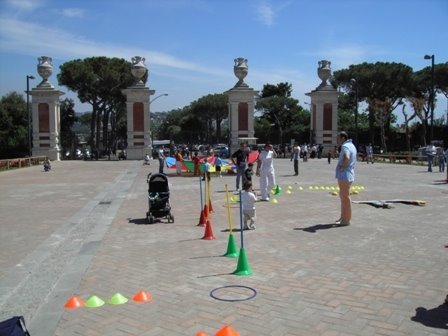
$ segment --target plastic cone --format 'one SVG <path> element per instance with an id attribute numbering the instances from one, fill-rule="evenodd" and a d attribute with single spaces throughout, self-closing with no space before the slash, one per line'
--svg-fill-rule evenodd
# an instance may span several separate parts
<path id="1" fill-rule="evenodd" d="M 212 227 L 210 219 L 207 219 L 205 228 L 204 237 L 203 235 L 202 239 L 209 240 L 214 240 L 215 238 L 214 234 L 213 233 Z"/>
<path id="2" fill-rule="evenodd" d="M 273 198 L 272 201 L 272 203 L 277 204 L 278 202 L 279 201 L 275 198 Z"/>
<path id="3" fill-rule="evenodd" d="M 80 298 L 74 295 L 75 296 L 70 297 L 65 304 L 64 307 L 68 309 L 71 309 L 83 307 L 85 305 L 84 301 Z"/>
<path id="4" fill-rule="evenodd" d="M 204 213 L 204 217 L 206 221 L 209 217 L 209 208 L 208 204 L 205 204 L 204 207 L 203 211 Z"/>
<path id="5" fill-rule="evenodd" d="M 209 212 L 214 212 L 214 211 L 211 200 L 210 198 L 208 203 L 209 205 Z"/>
<path id="6" fill-rule="evenodd" d="M 128 299 L 121 294 L 120 293 L 116 293 L 109 299 L 108 303 L 113 305 L 117 305 L 127 303 L 128 301 Z"/>
<path id="7" fill-rule="evenodd" d="M 291 190 L 287 190 L 286 193 L 288 194 L 292 194 Z"/>
<path id="8" fill-rule="evenodd" d="M 237 248 L 234 237 L 232 233 L 230 233 L 227 247 L 227 251 L 224 256 L 227 257 L 231 258 L 235 258 L 238 257 L 239 254 Z"/>
<path id="9" fill-rule="evenodd" d="M 279 185 L 277 185 L 274 192 L 275 195 L 279 195 L 280 194 L 282 189 L 281 188 Z"/>
<path id="10" fill-rule="evenodd" d="M 195 336 L 206 336 L 208 335 L 204 332 L 200 331 L 201 332 L 197 332 Z"/>
<path id="11" fill-rule="evenodd" d="M 237 267 L 233 274 L 238 275 L 248 275 L 252 274 L 252 272 L 249 266 L 248 262 L 244 248 L 241 248 L 240 251 Z"/>
<path id="12" fill-rule="evenodd" d="M 219 330 L 215 335 L 216 336 L 240 336 L 239 332 L 236 331 L 233 327 L 229 326 L 225 326 Z"/>
<path id="13" fill-rule="evenodd" d="M 206 221 L 204 211 L 202 208 L 201 212 L 199 222 L 197 225 L 197 226 L 201 226 L 202 227 L 206 225 Z"/>
<path id="14" fill-rule="evenodd" d="M 94 308 L 99 307 L 104 305 L 105 303 L 102 299 L 97 296 L 93 295 L 85 302 L 85 306 L 90 308 Z"/>
<path id="15" fill-rule="evenodd" d="M 291 190 L 292 190 L 292 186 L 288 186 L 288 189 Z"/>
<path id="16" fill-rule="evenodd" d="M 151 294 L 142 290 L 138 292 L 137 292 L 133 298 L 133 301 L 140 302 L 148 302 L 152 300 L 152 298 Z"/>

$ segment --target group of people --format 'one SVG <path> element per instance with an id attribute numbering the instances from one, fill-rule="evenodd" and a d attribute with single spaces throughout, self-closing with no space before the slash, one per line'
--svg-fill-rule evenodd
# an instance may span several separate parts
<path id="1" fill-rule="evenodd" d="M 447 159 L 448 159 L 448 148 L 445 152 L 442 147 L 437 147 L 436 149 L 435 145 L 432 144 L 427 146 L 425 150 L 427 158 L 428 166 L 428 172 L 432 172 L 433 162 L 434 164 L 434 158 L 438 157 L 437 158 L 439 170 L 439 172 L 444 172 Z"/>
<path id="2" fill-rule="evenodd" d="M 277 155 L 271 144 L 267 143 L 259 155 L 257 161 L 256 175 L 260 177 L 260 198 L 258 199 L 253 191 L 252 176 L 253 172 L 252 170 L 253 164 L 248 163 L 248 157 L 249 151 L 245 144 L 241 144 L 239 150 L 232 154 L 231 158 L 237 168 L 236 185 L 238 191 L 241 183 L 243 187 L 243 191 L 241 195 L 244 229 L 255 229 L 255 214 L 256 216 L 255 202 L 260 201 L 269 201 L 269 191 L 276 185 L 275 172 L 273 160 Z M 338 162 L 336 166 L 335 177 L 338 181 L 340 202 L 341 203 L 340 212 L 340 218 L 334 223 L 341 226 L 348 226 L 352 217 L 350 193 L 350 189 L 355 177 L 355 166 L 357 159 L 357 150 L 346 132 L 340 132 L 337 137 L 337 141 L 340 146 Z M 301 148 L 295 144 L 291 152 L 291 161 L 294 161 L 294 166 L 295 176 L 298 176 L 298 164 Z"/>

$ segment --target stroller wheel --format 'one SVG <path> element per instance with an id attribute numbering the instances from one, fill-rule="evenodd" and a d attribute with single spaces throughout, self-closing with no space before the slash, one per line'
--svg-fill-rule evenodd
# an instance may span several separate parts
<path id="1" fill-rule="evenodd" d="M 148 219 L 149 224 L 153 224 L 154 222 L 154 217 L 153 216 L 149 216 Z"/>
<path id="2" fill-rule="evenodd" d="M 174 216 L 170 214 L 168 216 L 168 222 L 170 223 L 174 223 Z"/>

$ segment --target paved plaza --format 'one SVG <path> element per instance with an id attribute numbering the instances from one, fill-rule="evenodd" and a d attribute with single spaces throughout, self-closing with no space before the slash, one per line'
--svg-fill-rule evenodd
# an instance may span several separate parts
<path id="1" fill-rule="evenodd" d="M 204 240 L 204 227 L 197 227 L 201 210 L 199 177 L 175 176 L 175 170 L 168 170 L 174 223 L 160 222 L 148 225 L 145 216 L 147 209 L 147 173 L 158 170 L 157 160 L 147 166 L 141 161 L 73 161 L 53 162 L 52 172 L 44 173 L 41 166 L 0 172 L 0 320 L 23 314 L 32 336 L 117 336 L 132 335 L 195 336 L 200 330 L 212 336 L 225 325 L 231 325 L 242 336 L 295 336 L 340 335 L 367 336 L 380 335 L 401 336 L 448 335 L 448 305 L 443 305 L 448 289 L 448 221 L 447 213 L 448 185 L 442 172 L 426 173 L 426 167 L 381 163 L 357 163 L 354 200 L 386 200 L 401 199 L 426 201 L 425 207 L 397 203 L 390 209 L 377 208 L 367 204 L 353 204 L 353 218 L 350 227 L 340 227 L 333 224 L 339 217 L 339 198 L 333 195 L 335 160 L 328 164 L 326 159 L 300 162 L 298 177 L 293 176 L 293 166 L 289 159 L 276 159 L 275 164 L 277 181 L 283 191 L 274 198 L 279 202 L 257 202 L 257 229 L 244 232 L 244 250 L 252 275 L 233 275 L 239 259 L 224 257 L 229 239 L 229 221 L 225 198 L 225 184 L 233 191 L 236 177 L 229 175 L 212 179 L 212 207 L 211 222 L 215 240 Z M 105 305 L 95 308 L 65 309 L 64 305 L 73 294 L 85 301 L 95 295 L 105 301 Z M 238 203 L 231 203 L 233 237 L 240 250 L 241 235 Z M 152 300 L 144 303 L 131 300 L 142 289 L 152 295 Z M 126 304 L 112 305 L 107 302 L 117 292 L 129 299 Z M 258 178 L 254 177 L 254 185 L 258 189 Z"/>

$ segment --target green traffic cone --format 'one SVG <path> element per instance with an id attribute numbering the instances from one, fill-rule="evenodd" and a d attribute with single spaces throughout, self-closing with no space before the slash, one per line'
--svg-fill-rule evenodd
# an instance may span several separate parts
<path id="1" fill-rule="evenodd" d="M 224 256 L 227 257 L 231 258 L 235 258 L 238 257 L 238 252 L 234 237 L 232 233 L 230 233 L 227 247 L 227 251 Z"/>
<path id="2" fill-rule="evenodd" d="M 91 296 L 85 303 L 85 306 L 90 308 L 94 308 L 99 307 L 104 305 L 105 303 L 102 299 L 97 296 L 93 295 L 95 296 Z"/>
<path id="3" fill-rule="evenodd" d="M 124 303 L 128 302 L 128 299 L 126 297 L 119 293 L 115 293 L 109 300 L 108 303 L 114 305 L 124 304 Z"/>
<path id="4" fill-rule="evenodd" d="M 248 275 L 252 274 L 252 272 L 249 266 L 248 262 L 244 248 L 241 248 L 240 251 L 237 267 L 237 268 L 233 273 L 233 274 L 238 275 Z"/>
<path id="5" fill-rule="evenodd" d="M 282 189 L 280 189 L 282 188 L 278 185 L 277 184 L 274 192 L 275 195 L 279 195 L 280 194 Z"/>

